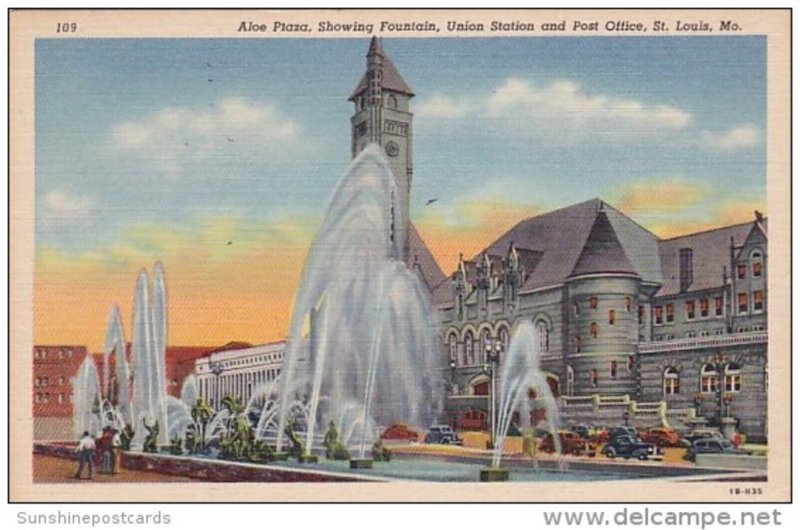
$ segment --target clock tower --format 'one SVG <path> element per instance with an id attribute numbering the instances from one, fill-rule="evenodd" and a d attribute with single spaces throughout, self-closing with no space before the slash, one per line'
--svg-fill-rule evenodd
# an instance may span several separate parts
<path id="1" fill-rule="evenodd" d="M 366 58 L 367 69 L 349 99 L 354 103 L 355 111 L 351 119 L 351 149 L 353 158 L 372 142 L 378 144 L 389 162 L 396 181 L 399 197 L 392 198 L 397 206 L 394 210 L 393 226 L 402 227 L 398 232 L 403 235 L 403 255 L 397 258 L 407 262 L 409 245 L 408 239 L 409 229 L 409 202 L 412 177 L 412 123 L 413 115 L 410 111 L 410 99 L 415 96 L 383 49 L 381 40 L 373 35 Z"/>

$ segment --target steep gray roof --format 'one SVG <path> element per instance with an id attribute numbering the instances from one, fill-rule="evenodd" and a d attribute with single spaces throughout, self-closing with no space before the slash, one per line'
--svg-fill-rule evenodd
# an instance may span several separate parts
<path id="1" fill-rule="evenodd" d="M 681 248 L 692 248 L 693 281 L 688 290 L 690 292 L 722 286 L 722 279 L 723 267 L 727 267 L 730 275 L 730 240 L 733 236 L 735 246 L 742 245 L 754 227 L 753 221 L 741 224 L 725 227 L 665 240 L 659 242 L 659 252 L 663 275 L 663 285 L 655 296 L 666 296 L 680 293 L 680 276 L 679 253 Z"/>
<path id="2" fill-rule="evenodd" d="M 605 212 L 601 209 L 597 214 L 587 239 L 571 275 L 576 276 L 587 274 L 603 273 L 636 274 Z"/>
<path id="3" fill-rule="evenodd" d="M 383 71 L 381 86 L 383 90 L 407 95 L 413 97 L 414 94 L 388 56 L 383 50 L 381 41 L 373 35 L 367 56 L 378 55 L 382 56 Z M 349 100 L 353 100 L 368 88 L 367 72 L 365 72 L 350 96 Z"/>
<path id="4" fill-rule="evenodd" d="M 415 262 L 426 283 L 431 290 L 442 282 L 445 278 L 444 274 L 429 249 L 413 224 L 409 222 L 409 248 L 407 265 L 414 266 Z"/>
<path id="5" fill-rule="evenodd" d="M 661 275 L 657 237 L 600 199 L 594 199 L 524 220 L 511 229 L 488 247 L 488 253 L 502 253 L 512 240 L 517 247 L 541 252 L 540 258 L 523 286 L 523 290 L 561 283 L 572 273 L 580 257 L 602 205 L 603 210 L 634 272 L 647 282 L 661 283 Z"/>

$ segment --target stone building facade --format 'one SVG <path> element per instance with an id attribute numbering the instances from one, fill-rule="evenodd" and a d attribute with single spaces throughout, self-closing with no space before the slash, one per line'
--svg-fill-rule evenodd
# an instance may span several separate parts
<path id="1" fill-rule="evenodd" d="M 719 424 L 722 417 L 732 417 L 744 432 L 756 439 L 766 437 L 767 379 L 767 329 L 766 306 L 767 241 L 766 222 L 759 214 L 755 221 L 663 241 L 603 201 L 593 200 L 525 220 L 471 260 L 460 259 L 457 270 L 434 290 L 445 360 L 450 365 L 448 418 L 462 428 L 486 428 L 492 368 L 487 352 L 498 346 L 505 353 L 514 325 L 525 319 L 535 324 L 542 363 L 552 393 L 561 398 L 562 422 L 621 422 L 626 409 L 631 420 L 643 426 L 664 422 L 683 429 L 698 424 Z"/>

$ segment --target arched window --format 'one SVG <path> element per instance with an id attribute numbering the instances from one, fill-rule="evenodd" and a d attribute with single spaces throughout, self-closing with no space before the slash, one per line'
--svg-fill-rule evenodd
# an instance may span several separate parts
<path id="1" fill-rule="evenodd" d="M 614 326 L 616 318 L 616 314 L 615 310 L 611 309 L 610 311 L 609 309 L 609 324 Z"/>
<path id="2" fill-rule="evenodd" d="M 474 341 L 473 336 L 471 331 L 467 331 L 465 335 L 465 364 L 470 365 L 475 364 L 474 345 Z"/>
<path id="3" fill-rule="evenodd" d="M 479 355 L 480 354 L 483 361 L 481 362 L 488 362 L 487 353 L 487 345 L 489 348 L 493 347 L 491 337 L 491 332 L 487 329 L 485 329 L 481 332 L 480 349 Z"/>
<path id="4" fill-rule="evenodd" d="M 758 277 L 762 276 L 762 253 L 758 250 L 754 250 L 750 256 L 752 275 L 754 277 Z"/>
<path id="5" fill-rule="evenodd" d="M 734 363 L 725 364 L 724 374 L 725 382 L 725 392 L 737 392 L 741 391 L 742 384 L 741 375 L 741 369 L 739 365 Z"/>
<path id="6" fill-rule="evenodd" d="M 573 303 L 574 314 L 577 315 L 581 314 L 580 313 L 580 307 L 578 303 L 576 302 L 577 303 Z"/>
<path id="7" fill-rule="evenodd" d="M 498 333 L 498 337 L 502 345 L 504 353 L 508 351 L 509 341 L 509 334 L 508 329 L 504 326 L 500 326 Z"/>
<path id="8" fill-rule="evenodd" d="M 613 380 L 617 377 L 617 362 L 616 360 L 612 360 L 610 364 L 610 375 Z"/>
<path id="9" fill-rule="evenodd" d="M 539 320 L 536 325 L 537 334 L 538 334 L 540 352 L 550 352 L 549 333 L 547 324 L 544 320 Z"/>
<path id="10" fill-rule="evenodd" d="M 596 369 L 592 369 L 590 372 L 590 382 L 593 388 L 598 386 L 598 373 Z"/>
<path id="11" fill-rule="evenodd" d="M 566 366 L 567 395 L 572 396 L 574 392 L 574 382 L 575 376 L 574 369 L 569 365 Z"/>
<path id="12" fill-rule="evenodd" d="M 677 369 L 673 367 L 669 367 L 665 369 L 663 376 L 663 391 L 664 395 L 671 395 L 678 394 L 680 390 L 679 385 L 679 375 Z"/>
<path id="13" fill-rule="evenodd" d="M 448 337 L 448 344 L 449 360 L 457 362 L 457 338 L 455 333 L 451 333 Z"/>
<path id="14" fill-rule="evenodd" d="M 590 308 L 593 309 L 597 309 L 598 304 L 598 300 L 597 297 L 593 296 L 594 297 L 590 297 Z"/>
<path id="15" fill-rule="evenodd" d="M 598 327 L 596 322 L 592 322 L 590 325 L 590 334 L 592 338 L 597 338 L 598 332 Z"/>
<path id="16" fill-rule="evenodd" d="M 709 364 L 706 364 L 701 367 L 700 388 L 701 393 L 713 393 L 717 391 L 718 375 L 713 365 Z"/>

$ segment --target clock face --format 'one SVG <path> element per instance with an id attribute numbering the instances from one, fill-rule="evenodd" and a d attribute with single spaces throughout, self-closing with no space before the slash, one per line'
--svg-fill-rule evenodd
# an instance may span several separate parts
<path id="1" fill-rule="evenodd" d="M 399 152 L 399 148 L 398 146 L 395 142 L 391 141 L 386 144 L 385 148 L 386 154 L 392 157 L 398 156 Z"/>

